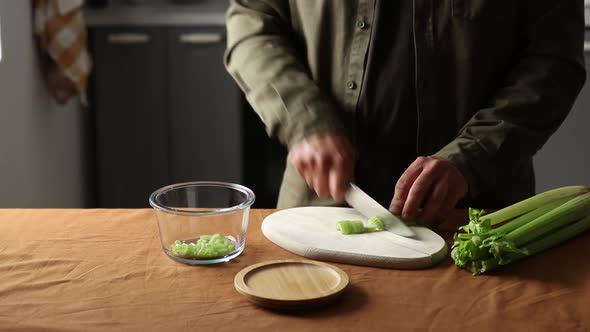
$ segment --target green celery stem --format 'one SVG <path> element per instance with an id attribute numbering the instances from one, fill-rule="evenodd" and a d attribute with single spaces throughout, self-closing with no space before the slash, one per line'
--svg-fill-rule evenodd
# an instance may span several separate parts
<path id="1" fill-rule="evenodd" d="M 529 254 L 527 255 L 516 253 L 512 253 L 507 257 L 507 262 L 512 263 L 521 259 L 541 252 L 564 242 L 590 229 L 590 213 L 580 220 L 564 227 L 546 236 L 536 240 L 522 247 Z M 481 263 L 482 267 L 480 271 L 471 271 L 475 273 L 487 272 L 499 266 L 497 259 L 492 258 Z"/>
<path id="2" fill-rule="evenodd" d="M 532 241 L 553 230 L 561 227 L 584 217 L 590 213 L 590 193 L 586 193 L 576 197 L 561 205 L 514 230 L 506 235 L 506 238 L 513 241 L 515 245 L 519 247 L 522 245 Z"/>
<path id="3" fill-rule="evenodd" d="M 482 216 L 482 219 L 490 219 L 491 225 L 495 225 L 504 222 L 538 208 L 559 198 L 572 197 L 577 196 L 590 191 L 590 188 L 585 186 L 568 186 L 551 190 L 541 193 L 529 198 L 484 216 Z"/>
<path id="4" fill-rule="evenodd" d="M 561 198 L 553 202 L 551 202 L 536 209 L 528 212 L 490 231 L 491 234 L 506 234 L 515 230 L 527 223 L 539 217 L 563 204 L 572 199 L 571 197 L 564 197 L 566 198 Z"/>
<path id="5" fill-rule="evenodd" d="M 531 255 L 535 254 L 566 241 L 583 232 L 590 229 L 590 213 L 580 220 L 564 227 L 555 232 L 548 235 L 542 238 L 524 246 L 523 248 Z"/>

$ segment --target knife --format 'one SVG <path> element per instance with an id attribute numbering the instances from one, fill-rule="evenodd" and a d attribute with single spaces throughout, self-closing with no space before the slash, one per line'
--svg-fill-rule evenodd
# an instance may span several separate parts
<path id="1" fill-rule="evenodd" d="M 354 184 L 350 183 L 345 195 L 345 200 L 348 204 L 367 218 L 378 216 L 383 221 L 386 230 L 401 236 L 407 237 L 411 237 L 415 235 L 414 231 L 410 228 L 398 217 L 394 215 L 389 211 Z"/>

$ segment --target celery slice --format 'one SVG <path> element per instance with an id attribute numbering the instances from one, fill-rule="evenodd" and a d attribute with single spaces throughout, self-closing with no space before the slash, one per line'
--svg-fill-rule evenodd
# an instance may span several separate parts
<path id="1" fill-rule="evenodd" d="M 195 242 L 183 242 L 179 240 L 175 241 L 171 246 L 171 250 L 174 255 L 185 258 L 194 259 L 205 259 L 225 256 L 229 253 L 235 250 L 235 245 L 231 240 L 220 234 L 215 234 L 211 235 L 203 235 Z"/>
<path id="2" fill-rule="evenodd" d="M 385 226 L 384 227 L 384 223 L 381 218 L 374 216 L 376 217 L 369 218 L 368 223 L 372 224 L 376 231 L 379 231 L 384 230 Z"/>
<path id="3" fill-rule="evenodd" d="M 351 234 L 356 234 L 365 233 L 366 231 L 362 221 L 358 220 L 344 220 L 337 223 L 337 230 L 346 235 Z"/>
<path id="4" fill-rule="evenodd" d="M 372 232 L 380 231 L 384 229 L 384 224 L 382 220 L 378 217 L 373 217 L 368 220 L 368 222 L 371 226 L 366 227 L 361 220 L 344 220 L 337 223 L 336 229 L 345 235 L 352 234 L 358 234 Z"/>

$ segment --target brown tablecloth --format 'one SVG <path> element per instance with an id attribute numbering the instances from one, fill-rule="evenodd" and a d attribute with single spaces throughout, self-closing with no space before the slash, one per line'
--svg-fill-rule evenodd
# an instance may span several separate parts
<path id="1" fill-rule="evenodd" d="M 385 269 L 338 264 L 350 277 L 350 286 L 338 301 L 328 306 L 302 312 L 276 312 L 255 306 L 233 288 L 233 277 L 244 267 L 264 260 L 299 258 L 268 241 L 260 231 L 261 220 L 273 210 L 252 210 L 246 248 L 243 254 L 230 263 L 204 267 L 194 267 L 172 261 L 161 250 L 157 226 L 152 210 L 20 210 L 0 210 L 0 331 L 106 331 L 154 330 L 161 331 L 392 331 L 587 331 L 590 327 L 590 233 L 584 234 L 565 244 L 537 256 L 526 259 L 489 276 L 475 276 L 454 266 L 450 258 L 430 269 L 410 271 Z M 441 232 L 447 239 L 451 232 Z"/>

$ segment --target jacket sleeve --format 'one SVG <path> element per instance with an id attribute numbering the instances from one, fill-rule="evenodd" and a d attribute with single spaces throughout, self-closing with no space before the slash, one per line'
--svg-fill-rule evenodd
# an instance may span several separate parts
<path id="1" fill-rule="evenodd" d="M 227 24 L 227 48 L 225 54 L 225 64 L 228 71 L 243 91 L 248 101 L 265 125 L 269 136 L 277 136 L 283 144 L 290 146 L 312 134 L 326 131 L 346 133 L 342 121 L 339 117 L 334 103 L 319 87 L 312 79 L 305 61 L 303 45 L 299 45 L 290 24 L 288 0 L 231 0 L 226 14 Z"/>
<path id="2" fill-rule="evenodd" d="M 526 0 L 530 10 L 523 10 L 522 43 L 514 64 L 505 77 L 504 83 L 494 93 L 487 107 L 478 110 L 464 126 L 456 138 L 434 155 L 451 160 L 463 172 L 469 183 L 468 197 L 472 198 L 494 186 L 499 178 L 508 174 L 512 168 L 517 168 L 530 161 L 533 156 L 559 127 L 568 114 L 586 78 L 583 52 L 584 30 L 584 17 L 583 0 L 551 0 L 534 2 Z"/>

